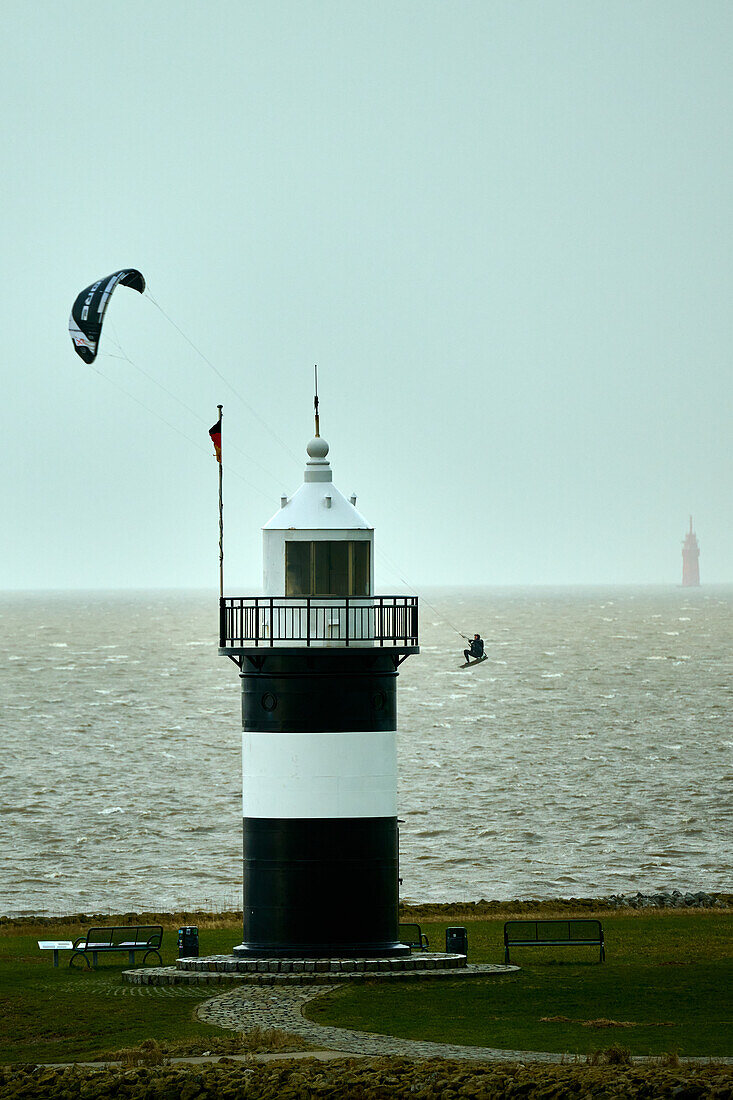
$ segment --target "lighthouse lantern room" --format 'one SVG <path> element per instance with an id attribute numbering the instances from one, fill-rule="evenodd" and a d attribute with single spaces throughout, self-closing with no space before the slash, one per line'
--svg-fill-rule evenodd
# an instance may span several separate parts
<path id="1" fill-rule="evenodd" d="M 410 654 L 418 652 L 416 597 L 374 595 L 374 531 L 356 508 L 356 498 L 346 499 L 333 484 L 328 445 L 322 437 L 317 433 L 308 445 L 304 483 L 263 528 L 263 597 L 222 597 L 220 608 L 220 651 L 238 664 L 242 685 L 243 753 L 244 937 L 234 954 L 314 957 L 404 954 L 409 952 L 398 940 L 398 894 L 399 872 L 397 806 L 396 689 L 399 664 Z"/>

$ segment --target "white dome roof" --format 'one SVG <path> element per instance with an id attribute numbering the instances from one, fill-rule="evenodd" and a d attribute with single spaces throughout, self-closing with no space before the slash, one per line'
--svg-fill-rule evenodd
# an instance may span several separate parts
<path id="1" fill-rule="evenodd" d="M 308 460 L 304 476 L 304 482 L 296 492 L 264 526 L 262 530 L 371 530 L 370 525 L 351 502 L 333 485 L 331 467 L 327 457 L 329 450 L 329 444 L 320 437 L 314 437 L 307 446 Z"/>
<path id="2" fill-rule="evenodd" d="M 289 501 L 264 526 L 263 530 L 351 530 L 355 529 L 370 530 L 370 526 L 366 520 L 333 484 L 313 483 L 304 483 Z M 330 497 L 330 506 L 326 501 Z"/>

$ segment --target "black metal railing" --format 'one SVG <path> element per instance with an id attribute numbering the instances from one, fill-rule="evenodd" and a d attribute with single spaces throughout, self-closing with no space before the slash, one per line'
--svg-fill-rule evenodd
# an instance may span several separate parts
<path id="1" fill-rule="evenodd" d="M 418 598 L 413 596 L 335 597 L 221 597 L 220 602 L 220 647 L 230 649 L 269 646 L 279 643 L 306 644 L 339 643 L 345 646 L 355 643 L 372 642 L 376 645 L 414 647 L 418 646 Z"/>

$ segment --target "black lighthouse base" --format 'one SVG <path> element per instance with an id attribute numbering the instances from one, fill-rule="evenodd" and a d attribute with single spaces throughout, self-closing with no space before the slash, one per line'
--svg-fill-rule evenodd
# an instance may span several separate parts
<path id="1" fill-rule="evenodd" d="M 268 648 L 240 651 L 243 715 L 244 791 L 244 874 L 243 943 L 234 949 L 235 955 L 292 958 L 381 958 L 409 955 L 409 947 L 400 944 L 398 930 L 399 844 L 396 810 L 396 673 L 406 651 L 365 646 L 361 648 Z"/>
<path id="2" fill-rule="evenodd" d="M 281 957 L 385 957 L 409 954 L 409 948 L 398 942 L 398 827 L 395 818 L 285 819 L 244 819 L 244 917 L 245 943 L 233 949 L 236 955 L 269 955 Z"/>
<path id="3" fill-rule="evenodd" d="M 410 946 L 399 943 L 390 943 L 377 948 L 371 941 L 362 945 L 351 942 L 346 945 L 332 943 L 279 946 L 275 949 L 265 946 L 259 947 L 250 941 L 236 946 L 232 950 L 233 955 L 239 958 L 308 959 L 312 960 L 338 958 L 347 959 L 395 958 L 411 956 Z"/>

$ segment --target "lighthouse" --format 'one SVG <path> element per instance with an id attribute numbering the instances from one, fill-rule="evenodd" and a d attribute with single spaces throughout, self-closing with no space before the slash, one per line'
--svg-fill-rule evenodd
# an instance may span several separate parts
<path id="1" fill-rule="evenodd" d="M 347 499 L 333 483 L 328 444 L 320 435 L 316 404 L 316 435 L 308 444 L 303 483 L 291 497 L 282 497 L 279 510 L 263 527 L 263 596 L 221 596 L 219 652 L 238 664 L 242 689 L 243 847 L 243 942 L 233 950 L 236 955 L 313 958 L 395 956 L 410 953 L 398 940 L 399 872 L 396 733 L 398 668 L 408 655 L 418 652 L 417 597 L 374 595 L 374 531 L 357 509 L 355 495 Z"/>
<path id="2" fill-rule="evenodd" d="M 683 568 L 682 587 L 696 587 L 700 585 L 699 568 L 699 546 L 696 535 L 693 530 L 692 516 L 690 516 L 689 529 L 685 537 L 682 550 Z"/>

